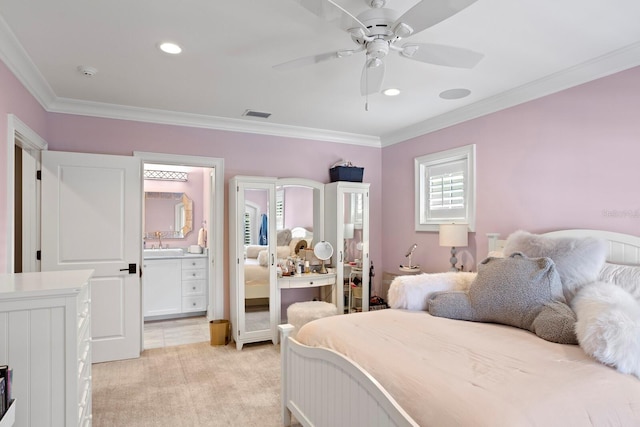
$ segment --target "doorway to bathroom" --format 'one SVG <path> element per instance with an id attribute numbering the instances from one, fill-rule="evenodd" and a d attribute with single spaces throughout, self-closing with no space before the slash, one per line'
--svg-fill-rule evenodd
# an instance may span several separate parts
<path id="1" fill-rule="evenodd" d="M 141 152 L 134 152 L 134 156 L 141 158 L 145 170 L 143 182 L 144 195 L 142 221 L 143 230 L 142 313 L 142 337 L 162 322 L 167 325 L 167 319 L 175 319 L 177 325 L 187 322 L 189 318 L 200 319 L 199 323 L 223 317 L 224 309 L 223 264 L 224 180 L 223 159 Z M 143 349 L 147 346 L 143 340 Z"/>

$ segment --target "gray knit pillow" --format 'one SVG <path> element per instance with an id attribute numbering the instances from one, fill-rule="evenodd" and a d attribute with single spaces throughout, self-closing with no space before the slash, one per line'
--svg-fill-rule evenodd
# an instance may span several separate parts
<path id="1" fill-rule="evenodd" d="M 528 258 L 520 253 L 516 253 L 507 258 L 487 258 L 478 267 L 478 275 L 467 292 L 441 292 L 433 294 L 428 302 L 428 312 L 435 316 L 455 319 L 503 324 L 529 330 L 545 340 L 567 344 L 577 344 L 574 328 L 576 315 L 566 303 L 563 294 L 560 278 L 553 262 L 550 258 Z"/>

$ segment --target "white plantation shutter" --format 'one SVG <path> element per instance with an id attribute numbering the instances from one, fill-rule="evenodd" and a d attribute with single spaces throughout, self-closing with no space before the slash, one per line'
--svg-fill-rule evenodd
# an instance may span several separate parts
<path id="1" fill-rule="evenodd" d="M 475 227 L 475 147 L 473 145 L 424 156 L 415 159 L 416 196 L 416 231 L 437 231 L 439 224 L 452 222 L 469 224 L 469 228 L 473 231 Z"/>
<path id="2" fill-rule="evenodd" d="M 275 208 L 276 222 L 276 230 L 284 230 L 284 190 L 279 188 L 276 192 Z"/>
<path id="3" fill-rule="evenodd" d="M 251 213 L 245 212 L 244 217 L 244 245 L 248 245 L 252 244 L 251 239 L 251 232 L 253 228 L 252 219 Z"/>

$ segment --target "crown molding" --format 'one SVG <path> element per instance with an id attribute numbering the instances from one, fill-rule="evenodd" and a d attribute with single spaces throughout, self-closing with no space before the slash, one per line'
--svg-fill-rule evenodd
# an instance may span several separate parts
<path id="1" fill-rule="evenodd" d="M 58 113 L 78 115 L 161 124 L 220 130 L 227 131 L 296 138 L 374 147 L 380 148 L 380 141 L 378 137 L 326 130 L 259 122 L 250 119 L 244 120 L 162 110 L 111 104 L 65 98 L 57 98 L 47 106 L 47 111 Z"/>
<path id="2" fill-rule="evenodd" d="M 398 132 L 381 137 L 381 146 L 386 147 L 479 117 L 486 115 L 536 99 L 640 65 L 640 41 L 628 46 L 594 59 L 499 94 L 407 127 Z"/>
<path id="3" fill-rule="evenodd" d="M 172 125 L 193 127 L 303 139 L 376 147 L 380 148 L 380 137 L 365 135 L 269 123 L 262 123 L 239 119 L 230 119 L 218 117 L 119 105 L 86 101 L 57 97 L 1 15 L 0 16 L 0 59 L 47 112 L 59 113 Z"/>
<path id="4" fill-rule="evenodd" d="M 152 123 L 192 127 L 331 142 L 380 148 L 392 145 L 454 125 L 517 105 L 640 65 L 640 41 L 626 47 L 519 87 L 407 127 L 399 131 L 381 137 L 254 121 L 250 119 L 236 119 L 111 104 L 57 97 L 2 17 L 0 15 L 0 58 L 45 110 L 49 112 Z"/>
<path id="5" fill-rule="evenodd" d="M 24 49 L 13 32 L 1 15 L 0 17 L 0 58 L 14 75 L 36 99 L 45 110 L 50 103 L 56 98 L 55 94 Z"/>

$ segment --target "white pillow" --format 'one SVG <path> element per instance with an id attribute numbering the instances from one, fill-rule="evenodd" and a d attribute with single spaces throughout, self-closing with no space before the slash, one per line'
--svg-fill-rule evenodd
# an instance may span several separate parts
<path id="1" fill-rule="evenodd" d="M 278 246 L 277 249 L 277 254 L 276 254 L 278 259 L 286 258 L 290 255 L 290 250 L 289 246 Z M 261 250 L 258 255 L 258 261 L 259 265 L 264 266 L 268 265 L 268 250 Z"/>
<path id="2" fill-rule="evenodd" d="M 427 310 L 427 301 L 432 294 L 439 291 L 458 291 L 467 290 L 477 274 L 468 272 L 443 272 L 445 273 L 422 274 L 398 276 L 391 282 L 388 294 L 388 300 L 390 308 L 414 310 Z"/>
<path id="3" fill-rule="evenodd" d="M 286 258 L 290 256 L 291 252 L 290 247 L 288 246 L 277 246 L 277 258 L 280 259 Z"/>
<path id="4" fill-rule="evenodd" d="M 264 250 L 260 251 L 257 258 L 258 260 L 259 265 L 263 266 L 267 266 L 268 262 L 268 252 L 267 250 Z"/>
<path id="5" fill-rule="evenodd" d="M 606 259 L 607 249 L 605 240 L 590 237 L 578 238 L 564 237 L 556 238 L 537 235 L 520 230 L 515 232 L 508 237 L 503 252 L 507 257 L 515 252 L 521 252 L 531 258 L 547 257 L 553 259 L 562 282 L 565 299 L 570 302 L 578 290 L 587 283 L 595 281 Z"/>
<path id="6" fill-rule="evenodd" d="M 640 303 L 640 266 L 622 265 L 617 264 L 605 263 L 599 274 L 598 280 L 605 282 L 613 283 L 624 289 L 628 292 Z"/>
<path id="7" fill-rule="evenodd" d="M 586 353 L 603 363 L 616 368 L 620 372 L 634 375 L 640 378 L 640 303 L 631 294 L 615 284 L 602 282 L 594 282 L 584 286 L 576 295 L 571 305 L 577 316 L 576 333 L 580 345 Z"/>
<path id="8" fill-rule="evenodd" d="M 246 257 L 249 258 L 257 258 L 260 252 L 264 250 L 268 247 L 264 245 L 250 245 L 246 247 Z"/>

